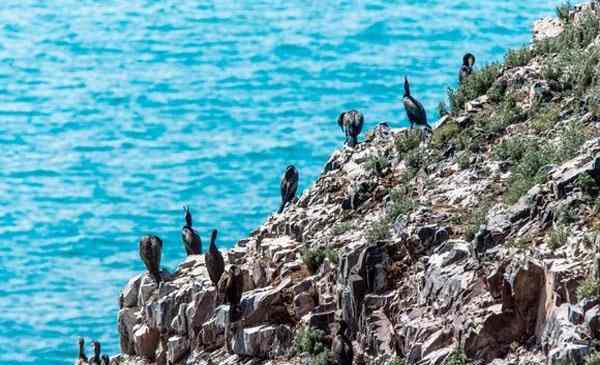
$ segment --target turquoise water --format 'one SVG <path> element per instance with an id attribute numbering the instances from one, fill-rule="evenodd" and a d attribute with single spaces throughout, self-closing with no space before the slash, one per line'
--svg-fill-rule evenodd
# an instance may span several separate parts
<path id="1" fill-rule="evenodd" d="M 165 239 L 163 262 L 172 269 L 185 257 L 179 234 L 183 219 L 182 205 L 190 204 L 195 222 L 205 241 L 212 226 L 220 229 L 220 247 L 231 247 L 278 207 L 280 174 L 290 162 L 300 169 L 302 189 L 317 176 L 332 150 L 342 144 L 343 136 L 335 122 L 338 112 L 352 108 L 363 110 L 368 128 L 383 120 L 400 127 L 407 123 L 401 105 L 403 75 L 411 77 L 413 94 L 423 102 L 431 119 L 448 86 L 454 85 L 463 52 L 476 53 L 478 65 L 500 59 L 505 50 L 529 41 L 532 21 L 553 11 L 553 1 L 465 1 L 337 2 L 326 5 L 316 1 L 273 2 L 224 0 L 205 5 L 190 1 L 4 0 L 0 6 L 0 245 L 0 364 L 70 364 L 76 352 L 75 336 L 98 339 L 112 355 L 118 351 L 116 320 L 118 291 L 132 275 L 144 269 L 136 251 L 139 236 L 152 231 Z"/>

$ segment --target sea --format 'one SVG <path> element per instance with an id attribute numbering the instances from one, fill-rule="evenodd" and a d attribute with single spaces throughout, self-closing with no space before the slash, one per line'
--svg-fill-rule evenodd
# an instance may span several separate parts
<path id="1" fill-rule="evenodd" d="M 554 13 L 555 1 L 455 0 L 344 1 L 186 0 L 3 0 L 0 4 L 0 364 L 71 364 L 77 353 L 77 336 L 101 341 L 103 351 L 115 356 L 120 350 L 117 328 L 118 294 L 129 278 L 145 270 L 137 252 L 140 237 L 153 232 L 164 240 L 163 265 L 172 271 L 185 259 L 180 233 L 183 222 L 183 205 L 189 205 L 206 248 L 211 228 L 219 229 L 218 247 L 228 249 L 267 219 L 279 207 L 279 180 L 287 165 L 294 164 L 300 172 L 300 191 L 310 186 L 334 150 L 342 147 L 344 137 L 335 121 L 340 112 L 356 108 L 365 115 L 365 130 L 385 121 L 395 128 L 408 126 L 402 103 L 404 75 L 410 79 L 412 94 L 424 104 L 431 124 L 437 120 L 437 104 L 446 98 L 448 87 L 455 87 L 463 53 L 474 53 L 477 67 L 501 60 L 506 50 L 529 43 L 534 20 Z"/>

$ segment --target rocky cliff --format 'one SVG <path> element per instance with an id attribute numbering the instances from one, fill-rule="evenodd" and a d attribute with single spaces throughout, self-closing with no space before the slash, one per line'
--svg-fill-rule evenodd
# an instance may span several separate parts
<path id="1" fill-rule="evenodd" d="M 118 323 L 122 354 L 112 359 L 112 364 L 326 364 L 337 318 L 349 323 L 356 364 L 499 364 L 594 363 L 596 341 L 600 335 L 600 125 L 600 14 L 593 5 L 560 8 L 560 19 L 547 19 L 536 24 L 533 45 L 509 52 L 503 64 L 491 64 L 472 74 L 458 90 L 450 90 L 448 111 L 431 134 L 420 130 L 390 129 L 385 123 L 368 132 L 360 145 L 335 150 L 318 180 L 281 214 L 275 215 L 224 255 L 227 263 L 241 266 L 245 285 L 241 305 L 243 320 L 238 323 L 231 342 L 232 354 L 225 352 L 225 330 L 229 309 L 208 279 L 202 256 L 190 256 L 173 274 L 165 273 L 159 288 L 146 273 L 132 278 L 121 293 Z"/>

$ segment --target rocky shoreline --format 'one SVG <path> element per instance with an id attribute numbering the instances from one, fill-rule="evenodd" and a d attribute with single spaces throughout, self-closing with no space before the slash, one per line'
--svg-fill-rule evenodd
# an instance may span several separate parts
<path id="1" fill-rule="evenodd" d="M 224 351 L 229 306 L 223 305 L 207 274 L 203 255 L 192 255 L 172 273 L 164 272 L 159 288 L 146 272 L 131 279 L 121 293 L 118 326 L 122 354 L 110 359 L 112 364 L 327 364 L 336 318 L 349 324 L 356 364 L 526 364 L 591 363 L 600 334 L 600 125 L 600 69 L 596 66 L 600 57 L 600 15 L 592 4 L 568 10 L 563 18 L 542 20 L 534 27 L 534 45 L 508 54 L 504 64 L 485 66 L 450 95 L 450 109 L 431 134 L 420 130 L 392 129 L 383 124 L 368 132 L 363 143 L 335 151 L 318 179 L 290 208 L 273 216 L 224 255 L 227 264 L 239 265 L 243 274 L 242 318 L 232 339 L 232 355 Z M 584 66 L 570 67 L 574 60 Z"/>

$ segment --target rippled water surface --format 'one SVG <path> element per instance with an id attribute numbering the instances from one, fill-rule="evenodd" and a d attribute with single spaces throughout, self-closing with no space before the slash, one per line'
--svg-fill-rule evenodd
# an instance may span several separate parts
<path id="1" fill-rule="evenodd" d="M 339 112 L 353 107 L 363 111 L 369 128 L 382 119 L 396 126 L 406 125 L 401 103 L 403 75 L 407 74 L 413 82 L 413 94 L 423 101 L 432 120 L 436 104 L 445 97 L 446 87 L 454 85 L 462 54 L 469 50 L 477 55 L 478 65 L 500 59 L 505 50 L 529 41 L 532 21 L 553 11 L 554 2 L 538 0 L 522 1 L 363 1 L 351 2 L 179 1 L 3 0 L 0 5 L 0 262 L 0 364 L 70 364 L 76 353 L 75 336 L 100 339 L 104 349 L 114 354 L 119 350 L 116 322 L 118 292 L 130 276 L 144 269 L 136 251 L 139 236 L 152 231 L 164 239 L 163 263 L 173 269 L 185 256 L 179 239 L 183 204 L 191 205 L 197 227 L 206 241 L 210 227 L 220 228 L 220 246 L 227 247 L 246 235 L 278 207 L 278 178 L 288 163 L 294 163 L 300 171 L 302 189 L 316 177 L 330 153 L 344 141 L 335 121 Z"/>

